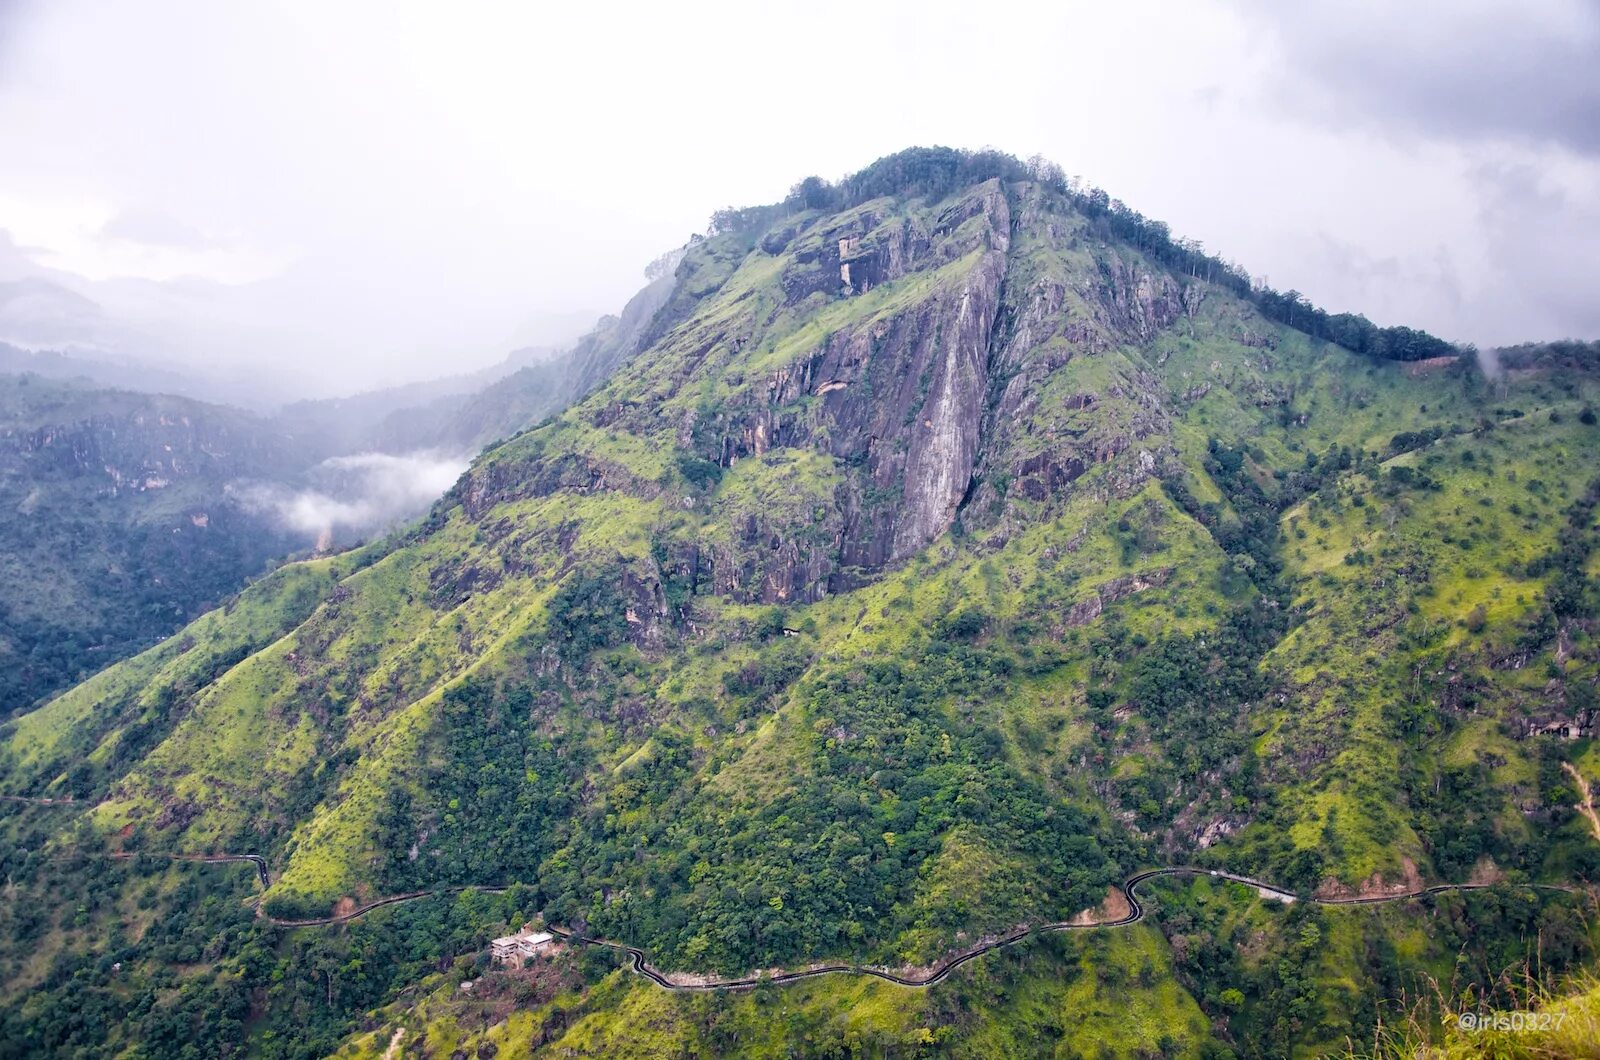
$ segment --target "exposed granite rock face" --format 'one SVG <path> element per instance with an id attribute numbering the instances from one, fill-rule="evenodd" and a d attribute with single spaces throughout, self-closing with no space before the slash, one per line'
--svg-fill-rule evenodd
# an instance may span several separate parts
<path id="1" fill-rule="evenodd" d="M 933 391 L 914 427 L 905 475 L 905 505 L 895 527 L 893 558 L 898 559 L 917 550 L 947 529 L 969 484 L 975 461 L 986 396 L 990 338 L 1006 273 L 1010 220 L 1005 199 L 995 187 L 981 204 L 989 223 L 987 250 L 958 295 L 952 321 L 940 322 L 944 343 L 936 364 Z"/>
<path id="2" fill-rule="evenodd" d="M 476 517 L 503 503 L 520 498 L 541 497 L 564 491 L 580 494 L 617 490 L 648 499 L 661 494 L 660 484 L 639 478 L 622 465 L 576 453 L 564 453 L 546 460 L 499 464 L 471 469 L 452 489 L 444 502 L 458 501 L 469 515 Z"/>
<path id="3" fill-rule="evenodd" d="M 833 559 L 838 553 L 840 538 L 837 532 L 823 541 L 803 541 L 785 534 L 793 531 L 791 527 L 774 525 L 751 514 L 739 531 L 738 539 L 727 549 L 713 551 L 713 591 L 745 602 L 780 603 L 814 602 L 826 595 L 828 579 L 833 571 Z"/>
<path id="4" fill-rule="evenodd" d="M 1114 495 L 1135 493 L 1160 465 L 1166 450 L 1141 445 L 1146 439 L 1167 433 L 1169 421 L 1161 383 L 1143 363 L 1121 351 L 1147 345 L 1184 315 L 1184 291 L 1170 275 L 1124 257 L 1088 236 L 1081 222 L 1055 212 L 1041 188 L 1017 188 L 1019 225 L 1009 281 L 992 338 L 991 371 L 998 389 L 991 397 L 974 484 L 963 517 L 969 527 L 980 528 L 1008 520 L 1017 504 L 1049 505 L 1063 502 L 1076 482 L 1097 465 L 1113 465 L 1105 480 Z"/>
<path id="5" fill-rule="evenodd" d="M 629 629 L 629 640 L 642 651 L 652 651 L 660 648 L 664 642 L 663 624 L 670 617 L 659 572 L 653 570 L 649 576 L 643 576 L 631 570 L 624 570 L 620 588 L 627 605 L 624 616 Z"/>
<path id="6" fill-rule="evenodd" d="M 960 519 L 974 530 L 1030 524 L 1048 507 L 1066 503 L 1087 476 L 1100 497 L 1133 496 L 1171 460 L 1169 390 L 1153 368 L 1162 334 L 1193 325 L 1208 290 L 1200 280 L 1180 279 L 1100 235 L 1057 194 L 1039 186 L 990 180 L 938 204 L 875 199 L 833 216 L 800 215 L 749 235 L 743 243 L 691 253 L 678 274 L 674 291 L 639 335 L 650 345 L 579 414 L 593 428 L 667 445 L 730 474 L 743 462 L 805 452 L 821 458 L 832 484 L 802 510 L 726 509 L 719 490 L 691 491 L 679 499 L 695 512 L 701 491 L 715 507 L 692 547 L 672 546 L 674 577 L 687 577 L 695 590 L 747 601 L 809 601 L 856 585 L 934 542 Z M 670 472 L 657 474 L 597 452 L 532 450 L 525 463 L 475 468 L 457 495 L 473 513 L 518 495 L 618 490 L 649 498 L 679 491 Z"/>
<path id="7" fill-rule="evenodd" d="M 884 220 L 872 209 L 858 210 L 793 244 L 795 257 L 780 279 L 786 304 L 829 291 L 852 298 L 915 273 L 937 276 L 925 298 L 826 337 L 816 348 L 774 369 L 750 391 L 751 400 L 716 423 L 695 419 L 678 427 L 679 439 L 713 438 L 698 450 L 726 467 L 783 447 L 815 448 L 856 470 L 836 500 L 841 526 L 828 559 L 812 556 L 812 550 L 778 544 L 773 551 L 791 556 L 782 575 L 743 559 L 741 585 L 760 568 L 767 598 L 811 599 L 825 590 L 824 577 L 839 589 L 857 577 L 911 554 L 948 529 L 972 478 L 987 398 L 990 338 L 1006 275 L 1011 223 L 1007 192 L 996 180 L 977 187 L 938 214 L 929 230 L 904 216 Z"/>
<path id="8" fill-rule="evenodd" d="M 782 408 L 808 393 L 821 401 L 809 427 L 784 439 L 786 425 L 763 413 L 748 433 L 753 447 L 804 434 L 807 442 L 821 442 L 834 457 L 864 469 L 846 496 L 841 566 L 873 570 L 918 550 L 949 527 L 969 483 L 976 455 L 988 385 L 989 340 L 1005 279 L 1010 227 L 1008 197 L 996 181 L 979 187 L 942 213 L 926 250 L 903 223 L 883 238 L 862 283 L 891 281 L 906 263 L 921 256 L 933 268 L 973 258 L 970 264 L 905 311 L 834 336 L 809 357 L 778 371 L 768 382 L 768 409 Z"/>
<path id="9" fill-rule="evenodd" d="M 663 587 L 670 584 L 683 599 L 707 594 L 721 596 L 743 603 L 787 604 L 816 602 L 826 596 L 842 540 L 842 520 L 836 507 L 820 513 L 811 528 L 795 531 L 805 521 L 791 510 L 758 514 L 752 511 L 718 513 L 727 516 L 730 533 L 725 537 L 677 541 L 664 545 L 658 559 Z M 688 619 L 688 607 L 671 619 Z"/>
<path id="10" fill-rule="evenodd" d="M 897 279 L 918 268 L 930 245 L 928 233 L 909 219 L 902 218 L 878 228 L 865 240 L 846 237 L 839 241 L 840 283 L 853 292 L 861 293 Z"/>
<path id="11" fill-rule="evenodd" d="M 1100 616 L 1109 605 L 1130 595 L 1167 584 L 1173 571 L 1169 567 L 1139 575 L 1128 575 L 1115 578 L 1099 586 L 1095 592 L 1069 609 L 1060 623 L 1063 629 L 1084 625 Z"/>
<path id="12" fill-rule="evenodd" d="M 97 491 L 107 496 L 162 490 L 177 482 L 204 478 L 221 484 L 234 477 L 279 473 L 304 458 L 301 452 L 244 413 L 232 413 L 237 423 L 229 423 L 223 416 L 143 407 L 93 415 L 79 421 L 0 429 L 0 470 L 17 477 L 45 475 L 99 479 Z M 127 395 L 129 405 L 157 406 L 164 398 Z"/>
<path id="13" fill-rule="evenodd" d="M 1171 276 L 1163 272 L 1154 274 L 1144 264 L 1126 262 L 1117 252 L 1109 252 L 1100 261 L 1103 279 L 1097 304 L 1104 310 L 1104 319 L 1112 328 L 1141 340 L 1149 340 L 1158 331 L 1169 326 L 1185 313 L 1183 292 Z"/>
<path id="14" fill-rule="evenodd" d="M 782 274 L 781 283 L 787 304 L 797 304 L 816 294 L 860 294 L 919 269 L 931 246 L 930 233 L 912 218 L 884 216 L 884 210 L 866 206 L 845 214 L 796 241 L 796 234 L 791 230 L 763 239 L 760 245 L 767 253 L 779 253 L 792 245 L 793 258 Z"/>

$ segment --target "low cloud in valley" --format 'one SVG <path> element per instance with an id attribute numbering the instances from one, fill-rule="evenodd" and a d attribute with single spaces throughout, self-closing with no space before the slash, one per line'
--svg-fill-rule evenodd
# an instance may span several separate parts
<path id="1" fill-rule="evenodd" d="M 324 544 L 330 540 L 382 530 L 421 513 L 456 481 L 469 462 L 467 457 L 430 452 L 400 454 L 369 452 L 327 459 L 312 469 L 307 476 L 312 485 L 297 487 L 276 483 L 238 483 L 229 492 L 248 511 L 271 514 L 285 527 Z"/>

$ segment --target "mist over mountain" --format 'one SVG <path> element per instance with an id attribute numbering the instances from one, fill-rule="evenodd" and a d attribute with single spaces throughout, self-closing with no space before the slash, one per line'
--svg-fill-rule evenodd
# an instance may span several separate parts
<path id="1" fill-rule="evenodd" d="M 607 316 L 565 346 L 518 348 L 479 371 L 332 399 L 300 400 L 273 408 L 270 389 L 246 388 L 268 412 L 195 401 L 194 395 L 229 395 L 237 391 L 216 377 L 168 369 L 92 346 L 70 346 L 71 353 L 0 346 L 0 442 L 11 457 L 0 483 L 17 507 L 0 518 L 0 535 L 14 550 L 0 584 L 0 655 L 11 664 L 11 679 L 0 686 L 0 714 L 10 713 L 171 633 L 202 609 L 223 601 L 284 558 L 339 549 L 395 531 L 422 514 L 448 490 L 483 445 L 513 435 L 581 396 L 636 346 L 643 328 L 671 286 L 659 272 L 619 316 Z"/>
<path id="2" fill-rule="evenodd" d="M 468 457 L 423 451 L 408 453 L 363 452 L 326 458 L 303 473 L 307 486 L 298 490 L 280 484 L 244 481 L 229 483 L 228 492 L 245 510 L 272 519 L 288 529 L 316 540 L 319 551 L 332 548 L 336 533 L 361 533 L 394 525 L 426 508 L 447 490 L 467 466 Z"/>

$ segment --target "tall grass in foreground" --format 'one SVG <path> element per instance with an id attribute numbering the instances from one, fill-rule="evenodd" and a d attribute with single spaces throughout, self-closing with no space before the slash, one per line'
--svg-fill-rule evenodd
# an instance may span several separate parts
<path id="1" fill-rule="evenodd" d="M 1372 1042 L 1352 1043 L 1345 1060 L 1600 1060 L 1600 974 L 1586 971 L 1553 986 L 1530 976 L 1520 981 L 1506 978 L 1492 1003 L 1469 996 L 1452 997 L 1433 982 L 1433 996 L 1418 999 L 1400 1020 L 1380 1026 Z"/>

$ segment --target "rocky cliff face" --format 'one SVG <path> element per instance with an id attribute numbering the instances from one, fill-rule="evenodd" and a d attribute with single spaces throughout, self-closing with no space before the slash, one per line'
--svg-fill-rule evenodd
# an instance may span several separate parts
<path id="1" fill-rule="evenodd" d="M 940 201 L 877 199 L 836 214 L 805 214 L 692 247 L 654 318 L 637 332 L 644 347 L 624 363 L 578 416 L 591 430 L 582 441 L 569 430 L 476 468 L 461 489 L 470 509 L 560 489 L 682 492 L 692 508 L 696 490 L 684 490 L 667 455 L 715 466 L 722 473 L 780 451 L 816 453 L 830 490 L 805 516 L 816 532 L 805 539 L 723 499 L 715 515 L 735 529 L 674 546 L 674 554 L 693 555 L 699 583 L 740 600 L 810 600 L 851 587 L 917 552 L 962 520 L 978 527 L 1019 515 L 1018 505 L 1060 506 L 1089 467 L 1115 464 L 1108 488 L 1130 494 L 1170 459 L 1168 393 L 1136 350 L 1148 350 L 1192 320 L 1204 301 L 1204 284 L 1175 277 L 1123 246 L 1104 244 L 1061 196 L 1042 186 L 994 179 Z M 655 461 L 630 460 L 623 452 L 639 446 L 659 454 Z"/>
<path id="2" fill-rule="evenodd" d="M 165 489 L 179 482 L 202 479 L 221 484 L 239 476 L 275 474 L 294 467 L 298 455 L 287 442 L 264 428 L 232 423 L 218 416 L 146 407 L 152 403 L 128 394 L 133 407 L 123 410 L 101 411 L 48 424 L 0 427 L 0 466 L 6 475 L 29 478 L 56 475 L 93 480 L 93 492 L 110 497 Z"/>
<path id="3" fill-rule="evenodd" d="M 756 410 L 721 456 L 724 462 L 780 444 L 821 447 L 837 460 L 862 469 L 842 499 L 845 524 L 837 564 L 871 571 L 912 553 L 949 527 L 967 487 L 976 455 L 988 382 L 989 342 L 1006 275 L 1011 220 L 1006 195 L 993 180 L 931 219 L 926 234 L 916 222 L 899 219 L 884 224 L 870 213 L 851 222 L 871 236 L 888 226 L 870 268 L 855 274 L 859 286 L 841 286 L 842 297 L 849 298 L 904 278 L 908 262 L 933 281 L 927 297 L 835 332 L 815 348 L 770 375 L 764 388 L 767 406 Z M 796 415 L 810 398 L 814 407 L 807 418 Z M 822 238 L 831 246 L 839 229 L 831 227 Z M 847 248 L 863 237 L 837 237 Z"/>

